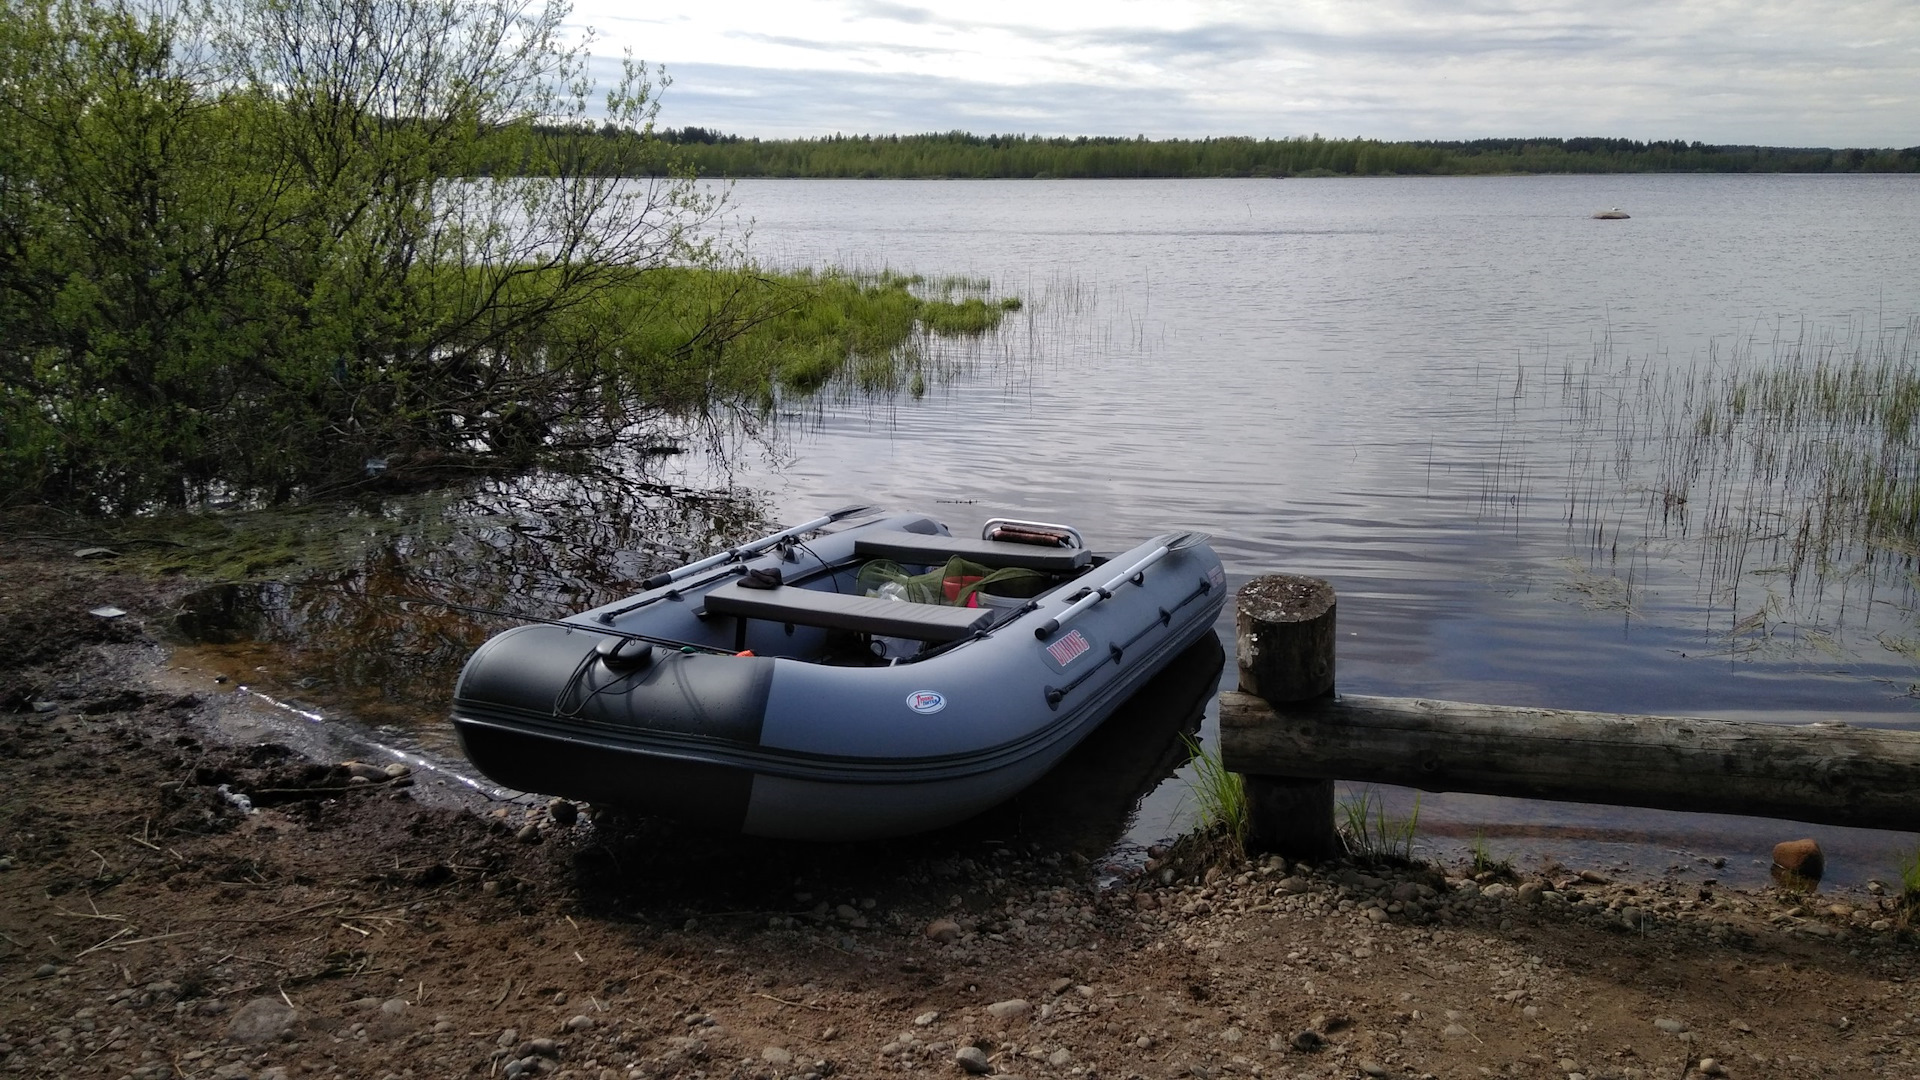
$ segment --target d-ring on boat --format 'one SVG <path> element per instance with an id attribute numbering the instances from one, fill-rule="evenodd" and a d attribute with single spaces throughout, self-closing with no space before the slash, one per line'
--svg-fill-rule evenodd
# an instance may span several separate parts
<path id="1" fill-rule="evenodd" d="M 1201 534 L 1170 532 L 1103 559 L 1069 526 L 1003 519 L 986 522 L 979 539 L 955 536 L 931 517 L 850 507 L 649 579 L 635 596 L 558 621 L 512 628 L 490 639 L 471 656 L 456 684 L 453 719 L 465 753 L 484 775 L 505 786 L 686 819 L 727 831 L 777 838 L 849 840 L 911 834 L 959 821 L 1003 801 L 1036 780 L 1153 675 L 1212 626 L 1227 593 L 1222 565 Z"/>

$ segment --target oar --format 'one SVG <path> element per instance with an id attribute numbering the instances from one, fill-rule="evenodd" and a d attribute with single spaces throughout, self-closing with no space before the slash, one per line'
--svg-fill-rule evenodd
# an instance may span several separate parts
<path id="1" fill-rule="evenodd" d="M 588 625 L 508 611 L 460 604 L 428 597 L 400 596 L 391 598 L 402 604 L 420 603 L 433 605 L 466 613 L 505 618 L 524 622 L 555 626 L 586 633 L 598 634 L 607 637 L 655 644 L 678 650 L 688 649 L 722 655 L 736 655 L 735 650 L 634 632 Z"/>
<path id="2" fill-rule="evenodd" d="M 748 543 L 674 570 L 657 574 L 644 580 L 640 586 L 645 590 L 655 589 L 706 569 L 751 556 L 785 541 L 845 518 L 871 509 L 870 505 L 854 505 L 839 509 L 817 519 Z"/>
<path id="3" fill-rule="evenodd" d="M 1209 534 L 1194 532 L 1164 534 L 1154 539 L 1157 545 L 1151 552 L 1103 585 L 1096 588 L 1055 617 L 1049 619 L 1034 630 L 1036 638 L 1044 640 L 1066 623 L 1102 601 L 1111 598 L 1115 591 L 1172 552 L 1184 550 L 1203 543 L 1210 539 Z"/>

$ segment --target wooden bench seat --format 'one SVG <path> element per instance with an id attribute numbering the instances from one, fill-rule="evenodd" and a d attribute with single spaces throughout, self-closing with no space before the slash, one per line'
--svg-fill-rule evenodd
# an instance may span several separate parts
<path id="1" fill-rule="evenodd" d="M 939 643 L 957 641 L 991 625 L 998 613 L 995 609 L 949 607 L 783 586 L 770 589 L 749 589 L 732 582 L 710 590 L 705 596 L 705 610 L 710 613 Z"/>
<path id="2" fill-rule="evenodd" d="M 898 530 L 864 534 L 855 540 L 855 553 L 857 557 L 889 559 L 898 562 L 925 565 L 943 564 L 954 555 L 994 569 L 1013 567 L 1056 573 L 1071 573 L 1091 565 L 1092 553 L 1084 548 L 1049 547 L 1022 543 L 925 534 Z"/>

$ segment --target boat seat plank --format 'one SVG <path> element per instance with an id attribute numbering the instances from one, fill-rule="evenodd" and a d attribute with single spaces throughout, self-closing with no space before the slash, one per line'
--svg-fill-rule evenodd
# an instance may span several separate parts
<path id="1" fill-rule="evenodd" d="M 855 539 L 855 553 L 857 557 L 890 559 L 898 562 L 928 565 L 942 563 L 955 555 L 995 569 L 1012 567 L 1059 573 L 1078 571 L 1092 564 L 1089 549 L 1050 547 L 1013 542 L 913 533 L 899 529 L 866 534 Z"/>
<path id="2" fill-rule="evenodd" d="M 940 643 L 962 639 L 992 624 L 996 614 L 994 609 L 948 607 L 782 586 L 771 589 L 747 589 L 732 581 L 706 593 L 705 610 L 710 613 Z"/>

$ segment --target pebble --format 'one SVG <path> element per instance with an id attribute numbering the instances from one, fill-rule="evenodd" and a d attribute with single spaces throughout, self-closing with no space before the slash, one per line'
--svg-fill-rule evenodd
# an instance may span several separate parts
<path id="1" fill-rule="evenodd" d="M 936 1022 L 941 1017 L 938 1011 L 927 1011 L 917 1016 L 912 1020 L 915 1027 L 927 1027 Z"/>
<path id="2" fill-rule="evenodd" d="M 280 998 L 263 996 L 250 1000 L 234 1013 L 227 1027 L 227 1037 L 233 1041 L 249 1044 L 260 1044 L 279 1040 L 289 1033 L 299 1016 L 298 1012 Z"/>
<path id="3" fill-rule="evenodd" d="M 1446 1038 L 1459 1038 L 1467 1036 L 1469 1033 L 1465 1027 L 1457 1023 L 1449 1023 L 1441 1032 L 1442 1036 Z"/>
<path id="4" fill-rule="evenodd" d="M 540 842 L 541 836 L 537 825 L 530 823 L 521 827 L 516 834 L 516 839 L 522 843 L 533 844 Z"/>
<path id="5" fill-rule="evenodd" d="M 579 1032 L 592 1029 L 595 1025 L 594 1018 L 581 1014 L 569 1018 L 564 1025 L 564 1029 L 570 1032 Z"/>
<path id="6" fill-rule="evenodd" d="M 793 1053 L 782 1047 L 770 1045 L 763 1048 L 760 1056 L 763 1061 L 775 1066 L 786 1066 L 791 1064 L 793 1060 Z"/>
<path id="7" fill-rule="evenodd" d="M 957 922 L 945 918 L 932 921 L 925 929 L 925 935 L 932 940 L 944 944 L 949 944 L 958 940 L 961 936 L 963 931 Z"/>
<path id="8" fill-rule="evenodd" d="M 1662 1017 L 1654 1020 L 1654 1026 L 1664 1033 L 1677 1035 L 1688 1031 L 1688 1025 L 1678 1020 Z"/>
<path id="9" fill-rule="evenodd" d="M 1517 898 L 1521 903 L 1530 906 L 1540 904 L 1546 891 L 1543 883 L 1536 881 L 1529 881 L 1521 884 L 1516 891 Z"/>
<path id="10" fill-rule="evenodd" d="M 1295 1050 L 1303 1052 L 1311 1052 L 1319 1049 L 1325 1044 L 1325 1040 L 1318 1032 L 1308 1029 L 1299 1032 L 1292 1037 L 1290 1044 Z"/>
<path id="11" fill-rule="evenodd" d="M 1369 1059 L 1361 1059 L 1355 1064 L 1362 1073 L 1370 1077 L 1381 1078 L 1389 1075 L 1389 1071 L 1379 1064 Z"/>
<path id="12" fill-rule="evenodd" d="M 969 1045 L 958 1049 L 955 1055 L 955 1062 L 968 1073 L 976 1075 L 985 1075 L 993 1069 L 984 1051 L 977 1047 Z"/>
<path id="13" fill-rule="evenodd" d="M 992 1003 L 985 1008 L 988 1014 L 1001 1021 L 1015 1020 L 1027 1016 L 1031 1010 L 1030 1004 L 1023 999 L 1016 998 Z"/>
<path id="14" fill-rule="evenodd" d="M 42 979 L 51 977 L 57 974 L 59 969 L 57 965 L 50 963 L 44 963 L 35 969 L 34 974 L 34 978 Z"/>

